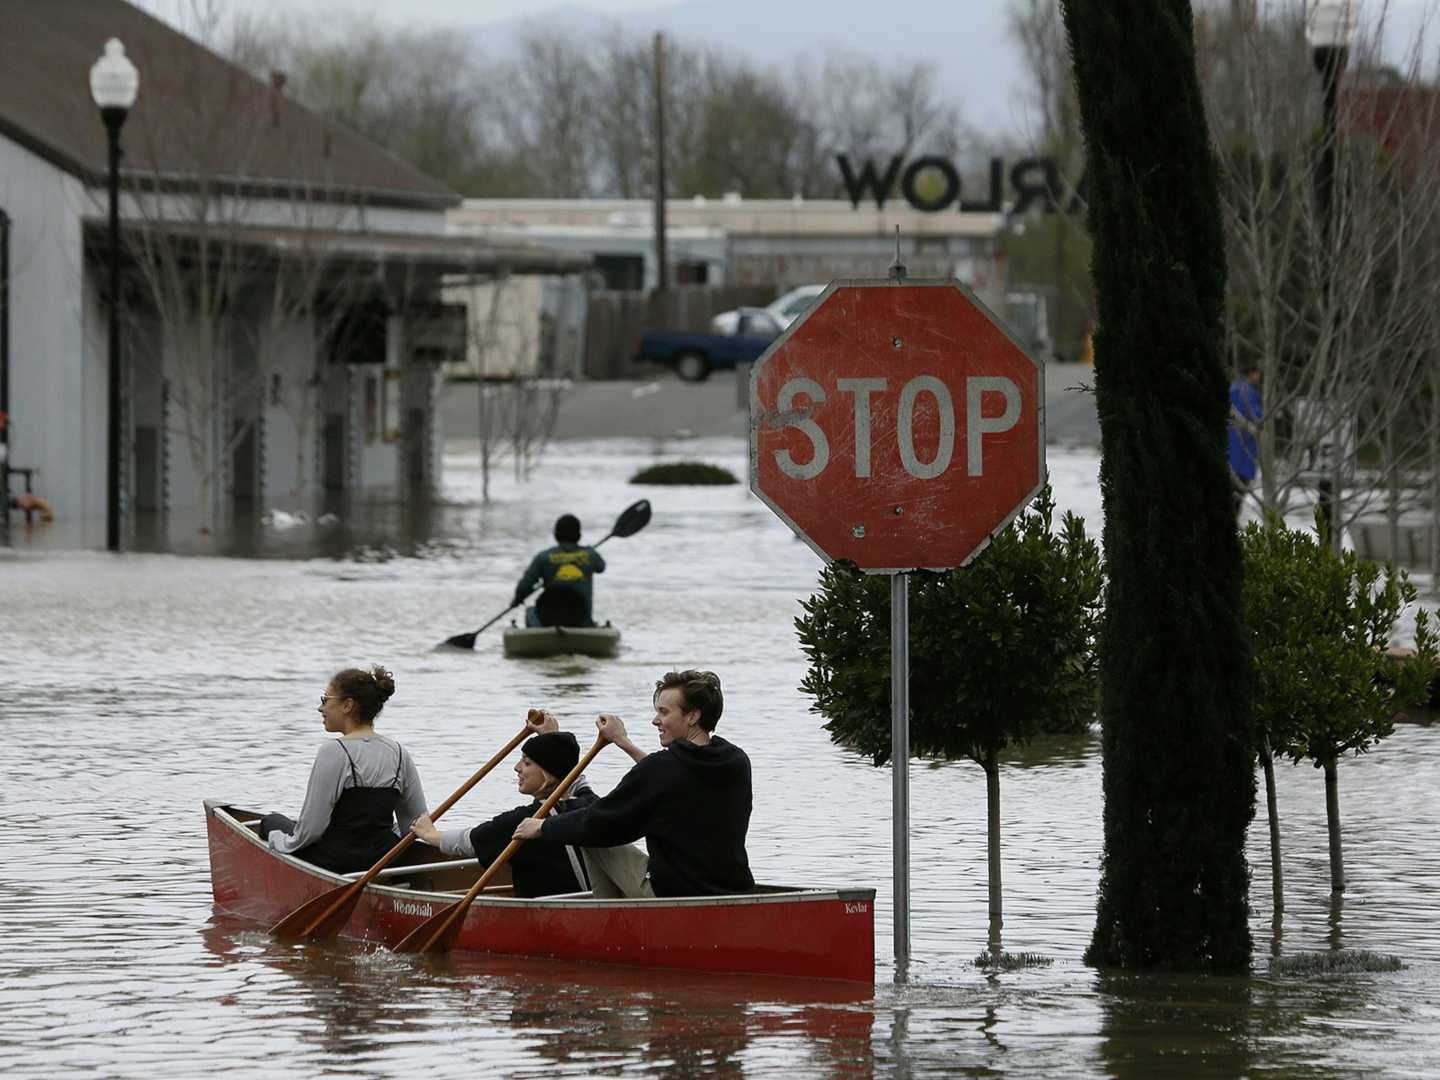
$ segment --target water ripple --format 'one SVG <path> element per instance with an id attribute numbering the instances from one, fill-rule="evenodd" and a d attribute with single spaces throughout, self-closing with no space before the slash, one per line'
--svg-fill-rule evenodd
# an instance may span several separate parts
<path id="1" fill-rule="evenodd" d="M 1166 1076 L 1427 1076 L 1440 1049 L 1440 932 L 1437 928 L 1440 726 L 1403 725 L 1374 752 L 1340 767 L 1349 891 L 1339 905 L 1329 899 L 1323 784 L 1314 769 L 1279 769 L 1288 910 L 1278 935 L 1271 926 L 1267 835 L 1260 819 L 1249 835 L 1256 975 L 1232 980 L 1101 975 L 1081 962 L 1093 921 L 1100 838 L 1100 766 L 1096 736 L 1037 742 L 1002 767 L 1004 949 L 1049 956 L 1052 965 L 989 975 L 972 964 L 988 943 L 984 773 L 968 762 L 912 765 L 912 967 L 897 980 L 891 956 L 890 773 L 833 746 L 796 687 L 805 670 L 791 626 L 820 562 L 743 489 L 633 490 L 622 479 L 661 453 L 648 443 L 557 446 L 529 490 L 498 478 L 493 502 L 481 507 L 473 459 L 452 456 L 436 534 L 404 554 L 364 542 L 355 557 L 246 559 L 38 552 L 0 561 L 0 652 L 9 663 L 0 714 L 7 750 L 0 796 L 0 1040 L 8 1077 L 288 1077 L 320 1074 L 551 1077 Z M 816 985 L 462 957 L 431 963 L 349 944 L 287 945 L 212 908 L 201 800 L 210 796 L 295 812 L 321 731 L 313 700 L 337 666 L 378 661 L 395 670 L 399 689 L 379 725 L 415 756 L 433 806 L 513 733 L 530 705 L 552 705 L 580 732 L 600 710 L 618 710 L 643 730 L 654 677 L 671 666 L 712 665 L 727 682 L 724 734 L 751 752 L 756 786 L 751 859 L 762 880 L 877 887 L 878 984 L 873 995 Z M 625 629 L 625 651 L 614 661 L 505 662 L 493 636 L 470 654 L 432 653 L 432 645 L 504 608 L 524 556 L 563 508 L 580 514 L 592 534 L 644 493 L 656 510 L 645 534 L 609 545 L 596 611 Z M 1343 946 L 1399 955 L 1407 966 L 1398 973 L 1319 980 L 1269 976 L 1267 956 Z M 1093 454 L 1051 452 L 1059 501 L 1096 521 Z M 455 811 L 467 821 L 514 804 L 513 790 L 492 778 Z M 742 445 L 713 440 L 685 452 L 744 472 Z M 590 779 L 608 790 L 628 764 L 617 753 L 596 758 Z"/>

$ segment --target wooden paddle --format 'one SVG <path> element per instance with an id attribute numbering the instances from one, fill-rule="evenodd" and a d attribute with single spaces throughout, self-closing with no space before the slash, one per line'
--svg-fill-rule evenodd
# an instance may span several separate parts
<path id="1" fill-rule="evenodd" d="M 624 538 L 633 535 L 645 527 L 651 517 L 651 507 L 648 500 L 640 500 L 625 509 L 617 519 L 612 530 L 590 547 L 598 547 L 612 537 Z M 455 635 L 445 640 L 437 648 L 473 649 L 478 635 L 517 607 L 522 606 L 522 603 L 513 603 L 503 611 L 473 632 Z"/>
<path id="2" fill-rule="evenodd" d="M 394 947 L 396 952 L 413 953 L 447 951 L 463 924 L 466 913 L 474 900 L 524 841 L 513 838 L 481 877 L 474 883 L 462 899 L 444 908 L 429 918 L 403 939 Z M 532 816 L 537 819 L 545 817 L 607 742 L 597 735 L 595 743 Z"/>
<path id="3" fill-rule="evenodd" d="M 309 901 L 292 912 L 272 927 L 269 933 L 281 938 L 305 940 L 322 940 L 336 936 L 349 919 L 366 885 L 415 841 L 417 835 L 411 830 L 359 879 L 333 889 Z M 535 725 L 541 718 L 541 710 L 531 709 L 527 725 L 430 815 L 435 821 L 527 738 L 540 730 Z"/>

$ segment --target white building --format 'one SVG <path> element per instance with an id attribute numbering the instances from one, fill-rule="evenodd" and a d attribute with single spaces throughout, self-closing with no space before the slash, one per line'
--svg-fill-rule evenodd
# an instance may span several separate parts
<path id="1" fill-rule="evenodd" d="M 895 255 L 897 226 L 901 254 L 912 277 L 958 277 L 997 308 L 1003 299 L 1004 265 L 997 240 L 1005 219 L 1000 213 L 920 212 L 897 200 L 880 209 L 839 200 L 751 200 L 729 195 L 722 200 L 672 199 L 666 203 L 666 244 L 672 284 L 774 284 L 780 292 L 795 285 L 844 278 L 884 277 Z M 606 289 L 646 291 L 656 284 L 653 208 L 646 200 L 554 200 L 467 199 L 447 215 L 453 233 L 493 239 L 539 241 L 550 247 L 594 256 L 594 270 Z"/>
<path id="2" fill-rule="evenodd" d="M 881 208 L 838 200 L 747 200 L 732 194 L 716 201 L 701 197 L 667 200 L 665 233 L 669 283 L 679 287 L 764 286 L 767 300 L 797 285 L 842 279 L 885 277 L 898 249 L 911 278 L 959 278 L 996 312 L 1005 313 L 1006 273 L 998 237 L 1004 224 L 1003 214 L 950 211 L 927 214 L 897 200 Z M 447 213 L 451 233 L 496 242 L 533 242 L 591 258 L 592 303 L 610 300 L 623 308 L 626 295 L 652 291 L 657 281 L 653 203 L 645 200 L 568 200 L 468 199 Z M 561 335 L 589 342 L 592 351 L 616 345 L 600 341 L 582 324 L 559 322 Z M 467 372 L 482 373 L 482 362 L 472 355 Z M 581 359 L 580 370 L 595 372 L 594 357 Z M 564 310 L 583 313 L 585 306 L 571 303 Z M 532 355 L 529 370 L 546 366 Z M 579 287 L 573 280 L 559 294 Z"/>
<path id="3" fill-rule="evenodd" d="M 438 481 L 441 442 L 433 402 L 440 362 L 464 354 L 465 312 L 442 300 L 443 277 L 577 273 L 588 258 L 447 235 L 445 213 L 460 200 L 447 188 L 350 131 L 324 120 L 123 0 L 0 0 L 8 57 L 0 69 L 0 205 L 8 265 L 0 339 L 0 408 L 8 413 L 8 467 L 31 470 L 34 488 L 54 505 L 58 519 L 44 534 L 47 545 L 99 547 L 107 543 L 110 318 L 107 137 L 87 80 L 108 39 L 120 40 L 139 73 L 139 95 L 122 128 L 119 322 L 122 383 L 119 506 L 123 509 L 122 540 L 161 543 L 266 507 L 305 508 L 352 496 L 388 498 L 429 492 Z"/>

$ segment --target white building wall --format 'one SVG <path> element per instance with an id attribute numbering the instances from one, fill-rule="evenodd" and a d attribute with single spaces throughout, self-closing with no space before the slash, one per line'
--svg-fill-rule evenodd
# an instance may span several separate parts
<path id="1" fill-rule="evenodd" d="M 9 465 L 36 469 L 33 487 L 55 507 L 57 520 L 40 534 L 46 546 L 98 548 L 106 541 L 108 429 L 108 310 L 103 292 L 108 264 L 101 258 L 85 263 L 84 230 L 105 223 L 109 196 L 105 187 L 90 187 L 12 140 L 0 137 L 0 205 L 10 218 Z M 268 384 L 263 393 L 259 493 L 271 505 L 299 506 L 324 497 L 321 454 L 322 406 L 316 388 L 304 385 L 318 365 L 309 328 L 297 324 L 277 332 L 275 347 L 283 354 L 282 401 L 272 401 Z M 148 395 L 142 400 L 125 397 L 130 434 L 138 423 L 167 429 L 160 435 L 163 463 L 151 488 L 167 516 L 166 531 L 173 537 L 192 535 L 196 522 L 211 515 L 222 527 L 230 511 L 229 454 L 224 449 L 232 409 L 221 401 L 199 434 L 211 440 L 212 475 L 208 491 L 196 466 L 175 394 L 162 418 L 158 373 L 152 369 L 141 387 L 136 355 L 126 357 L 133 382 Z M 299 204 L 277 199 L 224 202 L 210 220 L 229 225 L 300 227 L 442 236 L 446 231 L 444 210 Z M 384 431 L 388 402 L 400 399 L 399 379 L 381 379 L 381 417 L 374 443 L 360 446 L 364 384 L 356 378 L 342 407 L 349 417 L 348 477 L 352 488 L 390 493 L 400 486 L 401 455 L 397 437 Z M 182 195 L 139 201 L 122 193 L 121 212 L 125 220 L 193 221 L 195 203 Z M 173 339 L 163 362 L 173 382 L 179 361 Z M 127 463 L 131 463 L 132 440 L 123 436 Z M 198 505 L 208 493 L 209 507 Z"/>
<path id="2" fill-rule="evenodd" d="M 389 377 L 392 369 L 373 364 L 352 366 L 351 394 L 355 399 L 357 422 L 354 435 L 358 448 L 359 476 L 355 478 L 354 487 L 368 495 L 395 493 L 399 487 L 399 439 L 387 436 L 386 411 L 399 396 L 399 380 Z"/>
<path id="3" fill-rule="evenodd" d="M 213 374 L 198 370 L 197 351 L 192 342 L 193 331 L 174 326 L 164 328 L 161 343 L 163 369 L 171 387 L 167 429 L 162 435 L 169 481 L 165 510 L 178 519 L 203 519 L 206 502 L 213 508 L 215 482 L 223 478 L 223 469 L 213 453 L 206 453 L 205 440 L 213 438 L 223 419 L 216 411 L 223 412 L 213 400 Z M 209 488 L 201 491 L 209 473 Z M 212 404 L 207 410 L 205 402 L 208 398 Z"/>
<path id="4" fill-rule="evenodd" d="M 537 362 L 543 285 L 540 277 L 506 277 L 498 280 L 471 285 L 447 286 L 442 293 L 445 303 L 463 306 L 466 311 L 466 361 L 462 364 L 454 363 L 446 365 L 448 375 L 477 378 L 503 378 L 534 375 Z"/>
<path id="5" fill-rule="evenodd" d="M 103 336 L 87 348 L 80 211 L 84 192 L 79 182 L 17 144 L 0 137 L 0 204 L 10 217 L 10 466 L 36 468 L 35 488 L 56 507 L 57 521 L 52 531 L 66 544 L 103 547 L 105 536 L 105 472 L 107 384 Z"/>
<path id="6" fill-rule="evenodd" d="M 278 383 L 273 381 L 265 388 L 262 456 L 264 463 L 261 491 L 265 506 L 291 510 L 304 507 L 306 500 L 316 498 L 319 489 L 318 470 L 315 459 L 316 431 L 319 422 L 315 388 L 309 385 L 315 362 L 312 352 L 312 328 L 309 321 L 293 320 L 273 329 L 264 346 L 271 354 L 269 362 L 281 374 Z"/>
<path id="7" fill-rule="evenodd" d="M 397 416 L 399 389 L 398 374 L 406 347 L 404 319 L 392 315 L 386 322 L 385 364 L 352 365 L 351 398 L 356 421 L 352 429 L 357 448 L 359 474 L 354 481 L 354 487 L 368 495 L 398 492 L 400 481 L 400 459 Z"/>

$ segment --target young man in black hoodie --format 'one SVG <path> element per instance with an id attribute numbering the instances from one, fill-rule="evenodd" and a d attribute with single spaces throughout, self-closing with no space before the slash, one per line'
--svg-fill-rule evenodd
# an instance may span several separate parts
<path id="1" fill-rule="evenodd" d="M 744 845 L 752 806 L 750 762 L 742 750 L 713 733 L 724 707 L 719 678 L 710 671 L 669 672 L 657 682 L 653 700 L 661 750 L 647 754 L 631 741 L 619 716 L 602 713 L 596 724 L 602 738 L 622 748 L 636 763 L 612 792 L 583 809 L 557 817 L 521 821 L 513 836 L 526 840 L 541 836 L 554 843 L 582 847 L 596 898 L 715 895 L 747 892 L 754 885 Z M 642 837 L 646 840 L 649 857 L 632 843 Z"/>

